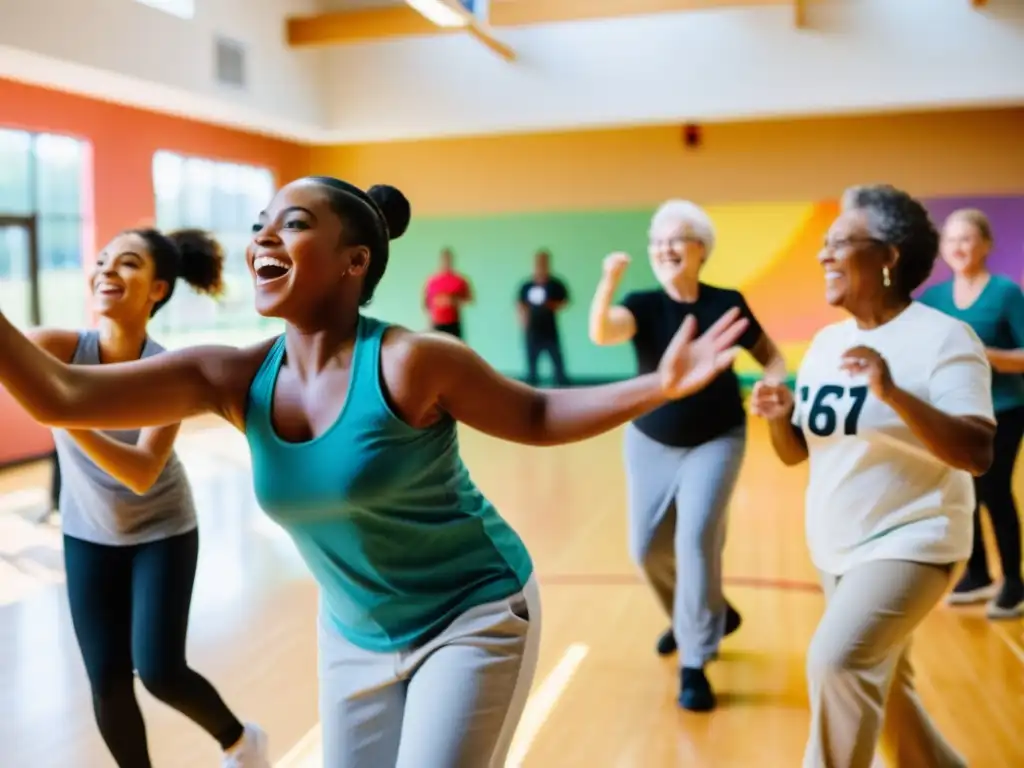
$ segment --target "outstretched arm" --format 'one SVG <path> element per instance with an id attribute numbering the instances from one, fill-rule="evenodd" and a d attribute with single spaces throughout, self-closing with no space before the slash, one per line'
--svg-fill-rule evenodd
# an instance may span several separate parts
<path id="1" fill-rule="evenodd" d="M 700 389 L 732 364 L 737 350 L 732 346 L 747 325 L 735 312 L 727 314 L 698 339 L 694 339 L 695 325 L 692 318 L 685 322 L 665 354 L 660 371 L 606 386 L 552 390 L 535 389 L 500 375 L 469 347 L 440 338 L 420 337 L 409 343 L 408 374 L 400 378 L 424 388 L 422 398 L 395 393 L 398 403 L 420 402 L 421 413 L 410 412 L 412 422 L 423 421 L 439 410 L 483 432 L 509 441 L 533 445 L 554 445 L 583 440 L 612 429 L 673 399 L 681 398 Z"/>
<path id="2" fill-rule="evenodd" d="M 657 407 L 667 401 L 656 373 L 604 386 L 554 390 L 536 389 L 502 376 L 467 346 L 464 354 L 444 354 L 449 361 L 451 374 L 441 384 L 437 405 L 457 420 L 490 435 L 513 442 L 541 446 L 556 445 L 583 440 L 610 430 Z"/>
<path id="3" fill-rule="evenodd" d="M 199 347 L 167 353 L 136 362 L 98 366 L 69 366 L 39 348 L 0 314 L 0 382 L 37 421 L 50 426 L 83 429 L 129 429 L 173 424 L 200 413 L 215 412 L 238 424 L 239 410 L 232 401 L 228 384 L 240 351 L 230 347 Z"/>
<path id="4" fill-rule="evenodd" d="M 128 444 L 112 438 L 100 432 L 85 430 L 72 430 L 68 433 L 80 448 L 102 469 L 137 494 L 141 495 L 148 491 L 160 476 L 171 454 L 180 425 L 174 424 L 166 427 L 148 428 L 142 431 L 136 445 Z M 46 329 L 32 329 L 25 334 L 31 341 L 61 362 L 67 362 L 72 359 L 78 344 L 79 334 L 74 331 Z"/>
<path id="5" fill-rule="evenodd" d="M 163 471 L 172 452 L 175 441 L 180 429 L 180 422 L 166 427 L 148 428 L 141 432 L 138 443 L 134 445 L 121 442 L 99 432 L 88 430 L 73 430 L 68 432 L 78 445 L 101 469 L 137 494 L 142 495 L 151 489 Z"/>

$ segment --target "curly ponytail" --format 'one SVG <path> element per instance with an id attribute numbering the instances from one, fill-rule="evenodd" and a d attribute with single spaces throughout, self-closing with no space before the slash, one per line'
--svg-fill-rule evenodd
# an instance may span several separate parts
<path id="1" fill-rule="evenodd" d="M 156 314 L 172 297 L 177 279 L 182 279 L 198 293 L 216 298 L 224 293 L 223 273 L 224 255 L 221 245 L 209 233 L 199 229 L 182 229 L 166 234 L 154 229 L 130 230 L 144 240 L 154 261 L 156 278 L 167 282 L 169 288 L 166 296 L 154 306 L 152 314 Z"/>

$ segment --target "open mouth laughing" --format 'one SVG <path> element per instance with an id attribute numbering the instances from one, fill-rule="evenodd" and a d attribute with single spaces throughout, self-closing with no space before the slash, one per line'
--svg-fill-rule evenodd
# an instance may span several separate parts
<path id="1" fill-rule="evenodd" d="M 106 282 L 101 282 L 96 285 L 94 289 L 94 294 L 101 297 L 111 299 L 118 299 L 124 296 L 125 290 L 122 286 Z"/>
<path id="2" fill-rule="evenodd" d="M 273 256 L 262 255 L 255 258 L 253 264 L 257 285 L 264 285 L 275 282 L 287 276 L 291 270 L 291 264 L 284 260 Z"/>

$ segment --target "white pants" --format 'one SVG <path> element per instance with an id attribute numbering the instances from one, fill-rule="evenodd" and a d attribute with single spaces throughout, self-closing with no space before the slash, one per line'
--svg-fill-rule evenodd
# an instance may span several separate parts
<path id="1" fill-rule="evenodd" d="M 876 749 L 881 739 L 897 768 L 963 768 L 967 764 L 934 726 L 915 691 L 909 653 L 912 633 L 943 596 L 952 578 L 954 567 L 884 559 L 859 565 L 840 577 L 821 573 L 827 606 L 809 647 L 807 665 L 812 724 L 803 764 L 805 768 L 867 768 L 876 764 Z"/>
<path id="2" fill-rule="evenodd" d="M 541 624 L 540 597 L 533 577 L 522 591 L 508 598 L 472 608 L 455 619 L 440 635 L 418 648 L 394 653 L 376 653 L 353 646 L 321 617 L 319 632 L 320 711 L 325 768 L 502 768 L 531 688 L 537 661 Z"/>

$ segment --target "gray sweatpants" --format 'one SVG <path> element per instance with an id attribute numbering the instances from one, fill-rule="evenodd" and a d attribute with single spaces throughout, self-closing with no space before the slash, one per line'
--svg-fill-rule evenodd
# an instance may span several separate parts
<path id="1" fill-rule="evenodd" d="M 925 711 L 914 688 L 913 674 L 908 655 L 912 632 L 939 601 L 952 580 L 953 568 L 892 559 L 863 563 L 840 577 L 821 573 L 827 604 L 806 656 L 811 712 L 810 734 L 803 762 L 804 768 L 867 768 L 877 764 L 875 752 L 881 736 L 893 764 L 899 768 L 965 768 L 966 762 L 942 737 Z"/>
<path id="2" fill-rule="evenodd" d="M 377 653 L 358 648 L 344 639 L 322 616 L 319 623 L 319 660 L 320 712 L 325 768 L 502 768 L 533 682 L 540 639 L 541 619 L 539 591 L 532 577 L 522 592 L 505 599 L 475 607 L 460 615 L 437 637 L 422 646 L 405 652 Z"/>
<path id="3" fill-rule="evenodd" d="M 641 567 L 667 614 L 671 617 L 674 634 L 680 650 L 680 666 L 696 668 L 714 659 L 725 630 L 726 606 L 722 583 L 722 561 L 726 530 L 727 509 L 741 467 L 746 441 L 745 425 L 695 448 L 676 448 L 656 442 L 631 425 L 626 430 L 624 449 L 629 509 L 629 546 L 632 559 Z"/>

